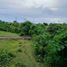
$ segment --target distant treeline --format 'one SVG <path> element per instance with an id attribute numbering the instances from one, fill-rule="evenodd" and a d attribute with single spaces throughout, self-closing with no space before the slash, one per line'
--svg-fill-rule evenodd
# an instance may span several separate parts
<path id="1" fill-rule="evenodd" d="M 67 30 L 67 24 L 63 23 L 63 24 L 49 23 L 51 24 L 46 23 L 40 24 L 41 23 L 35 24 L 29 21 L 26 21 L 22 23 L 18 23 L 17 21 L 9 22 L 1 21 L 0 19 L 0 31 L 5 31 L 9 32 L 18 33 L 22 36 L 23 35 L 31 35 L 31 36 L 36 34 L 37 35 L 38 35 L 45 32 L 46 31 L 47 31 L 53 35 L 58 31 L 56 30 Z"/>
<path id="2" fill-rule="evenodd" d="M 46 24 L 48 23 L 39 24 L 41 23 L 36 24 L 29 22 L 31 21 L 26 21 L 22 23 L 17 23 L 19 22 L 15 21 L 12 23 L 8 22 L 0 21 L 0 31 L 6 31 L 10 32 L 17 33 L 21 36 L 25 35 L 32 36 L 33 44 L 34 50 L 35 48 L 34 55 L 35 57 L 37 62 L 44 63 L 42 64 L 47 65 L 44 67 L 67 67 L 67 24 L 65 23 L 62 24 L 58 23 L 59 24 L 54 23 Z"/>

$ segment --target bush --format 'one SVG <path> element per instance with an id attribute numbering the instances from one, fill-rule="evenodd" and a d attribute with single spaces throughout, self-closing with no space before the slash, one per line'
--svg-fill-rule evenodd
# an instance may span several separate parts
<path id="1" fill-rule="evenodd" d="M 51 39 L 47 47 L 47 56 L 44 58 L 47 64 L 48 62 L 49 66 L 50 67 L 67 67 L 67 62 L 66 64 L 67 60 L 67 32 L 65 30 L 64 32 L 57 35 L 55 35 L 55 36 L 52 41 Z"/>
<path id="2" fill-rule="evenodd" d="M 16 66 L 17 67 L 25 67 L 27 66 L 21 63 L 17 63 Z"/>
<path id="3" fill-rule="evenodd" d="M 7 66 L 15 56 L 11 53 L 9 53 L 6 51 L 1 50 L 0 53 L 0 66 L 2 67 L 3 66 Z"/>
<path id="4" fill-rule="evenodd" d="M 22 52 L 22 50 L 20 49 L 18 49 L 18 52 Z"/>
<path id="5" fill-rule="evenodd" d="M 49 36 L 50 38 L 49 34 L 43 34 L 41 35 L 36 36 L 33 38 L 34 42 L 35 54 L 35 56 L 37 60 L 37 61 L 42 62 L 44 62 L 44 58 L 46 54 L 46 53 L 45 49 L 48 44 L 49 40 Z"/>
<path id="6" fill-rule="evenodd" d="M 47 34 L 44 33 L 34 37 L 33 39 L 34 41 L 35 55 L 36 60 L 41 63 L 42 61 L 43 63 L 48 65 L 48 67 L 67 67 L 67 62 L 66 64 L 67 60 L 67 31 L 65 31 L 61 32 L 63 31 L 59 32 L 60 33 L 53 35 L 55 36 L 51 38 L 51 35 Z"/>

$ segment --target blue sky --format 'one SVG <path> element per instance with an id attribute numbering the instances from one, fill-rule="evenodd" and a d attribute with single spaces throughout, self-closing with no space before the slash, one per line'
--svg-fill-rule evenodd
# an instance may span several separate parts
<path id="1" fill-rule="evenodd" d="M 59 23 L 66 22 L 67 20 L 67 0 L 0 0 L 0 18 L 1 20 L 10 21 L 17 20 L 18 21 L 22 21 L 29 20 L 33 22 L 54 22 L 58 23 L 59 21 Z"/>

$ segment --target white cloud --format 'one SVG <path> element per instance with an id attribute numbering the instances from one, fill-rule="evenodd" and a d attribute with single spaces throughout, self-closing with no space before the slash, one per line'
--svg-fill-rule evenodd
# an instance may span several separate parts
<path id="1" fill-rule="evenodd" d="M 6 1 L 2 0 L 0 3 L 1 5 L 5 7 L 9 7 L 8 6 L 12 8 L 26 8 L 24 7 L 29 8 L 35 7 L 33 8 L 44 7 L 42 8 L 49 7 L 53 7 L 51 8 L 58 7 L 59 6 L 58 2 L 60 1 L 56 0 L 4 0 Z M 2 3 L 3 4 L 1 4 L 1 3 Z"/>
<path id="2" fill-rule="evenodd" d="M 58 11 L 59 8 L 50 8 L 51 11 Z"/>
<path id="3" fill-rule="evenodd" d="M 60 17 L 58 16 L 63 17 L 67 17 L 67 6 L 66 8 L 67 4 L 67 0 L 0 0 L 0 17 L 5 16 L 8 18 L 9 16 L 12 17 L 19 17 L 23 16 L 26 17 L 24 16 L 30 17 L 34 16 L 35 17 L 40 17 L 38 16 L 43 17 Z"/>
<path id="4" fill-rule="evenodd" d="M 48 8 L 50 10 L 55 12 L 56 11 L 63 5 L 63 7 L 66 2 L 66 0 L 64 0 L 64 3 L 63 0 L 3 0 L 1 1 L 0 2 L 0 8 L 9 9 L 15 10 L 16 8 L 17 12 L 19 9 L 19 13 L 21 11 L 25 11 L 36 8 L 42 8 L 43 9 Z M 61 2 L 61 3 L 60 4 L 60 2 Z"/>
<path id="5" fill-rule="evenodd" d="M 40 7 L 44 7 L 42 8 L 49 7 L 47 8 L 53 7 L 51 8 L 58 7 L 59 6 L 58 2 L 60 1 L 56 0 L 27 0 L 23 1 L 25 3 L 21 5 L 29 8 L 36 7 L 34 8 Z"/>

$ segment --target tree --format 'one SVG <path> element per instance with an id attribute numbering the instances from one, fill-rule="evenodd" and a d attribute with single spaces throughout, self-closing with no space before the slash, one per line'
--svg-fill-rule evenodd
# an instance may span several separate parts
<path id="1" fill-rule="evenodd" d="M 53 23 L 49 24 L 49 25 L 46 30 L 47 32 L 51 34 L 52 38 L 54 36 L 59 32 L 63 30 L 63 28 L 59 25 L 61 24 L 51 24 Z"/>
<path id="2" fill-rule="evenodd" d="M 32 24 L 30 21 L 27 21 L 23 23 L 21 29 L 20 35 L 22 36 L 23 35 L 30 35 L 29 30 L 30 32 L 30 28 Z"/>
<path id="3" fill-rule="evenodd" d="M 30 34 L 30 35 L 34 36 L 32 35 L 37 35 L 41 34 L 45 32 L 45 26 L 42 24 L 33 24 L 31 27 L 30 32 L 29 30 Z"/>

